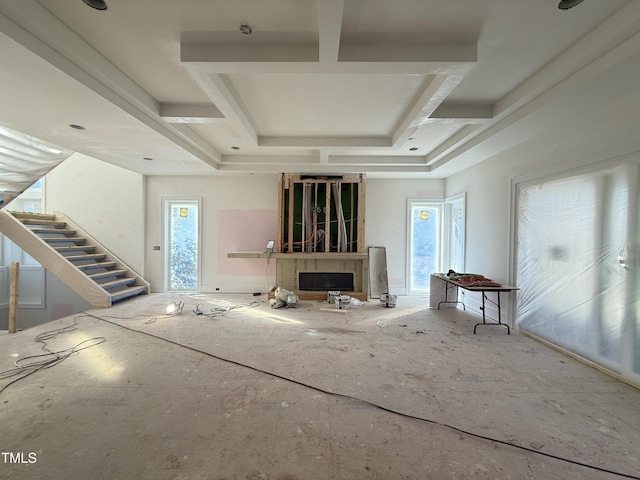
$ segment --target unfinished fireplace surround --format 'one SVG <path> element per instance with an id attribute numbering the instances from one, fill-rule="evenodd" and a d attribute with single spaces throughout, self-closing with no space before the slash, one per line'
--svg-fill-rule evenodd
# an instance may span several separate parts
<path id="1" fill-rule="evenodd" d="M 365 219 L 365 174 L 324 175 L 282 174 L 279 181 L 277 238 L 274 253 L 260 253 L 244 252 L 227 254 L 231 258 L 273 258 L 277 260 L 276 275 L 276 285 L 293 291 L 302 299 L 326 299 L 327 290 L 340 290 L 334 287 L 319 291 L 300 290 L 300 273 L 324 273 L 328 279 L 334 274 L 338 277 L 345 273 L 353 273 L 353 291 L 341 292 L 365 301 L 368 296 L 368 256 L 366 252 L 364 231 Z"/>

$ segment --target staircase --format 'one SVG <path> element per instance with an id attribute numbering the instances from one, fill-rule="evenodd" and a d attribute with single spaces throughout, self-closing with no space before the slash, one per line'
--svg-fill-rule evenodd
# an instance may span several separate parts
<path id="1" fill-rule="evenodd" d="M 40 214 L 0 211 L 0 231 L 8 237 L 48 270 L 95 307 L 109 307 L 117 302 L 130 297 L 149 293 L 149 284 L 104 247 L 62 214 Z"/>

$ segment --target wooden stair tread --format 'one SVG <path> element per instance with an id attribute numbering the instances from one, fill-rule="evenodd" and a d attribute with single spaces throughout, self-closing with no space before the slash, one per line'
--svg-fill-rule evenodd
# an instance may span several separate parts
<path id="1" fill-rule="evenodd" d="M 62 222 L 54 220 L 44 220 L 24 219 L 19 220 L 24 224 L 28 226 L 29 225 L 39 225 L 53 227 L 59 229 L 63 229 L 67 226 L 66 222 Z"/>
<path id="2" fill-rule="evenodd" d="M 124 269 L 119 269 L 117 270 L 109 270 L 105 272 L 101 272 L 87 275 L 91 278 L 95 280 L 117 276 L 120 276 L 128 272 Z"/>
<path id="3" fill-rule="evenodd" d="M 42 238 L 42 240 L 48 243 L 64 243 L 73 242 L 77 244 L 75 245 L 85 244 L 87 240 L 86 238 L 82 237 L 63 237 L 59 238 Z"/>
<path id="4" fill-rule="evenodd" d="M 87 251 L 96 249 L 96 245 L 75 245 L 71 246 L 57 246 L 53 247 L 56 251 L 61 252 L 71 251 L 82 250 Z"/>
<path id="5" fill-rule="evenodd" d="M 136 282 L 136 279 L 132 277 L 128 277 L 126 278 L 121 278 L 117 280 L 111 281 L 112 282 L 99 283 L 100 286 L 106 290 L 114 288 L 121 286 L 125 286 L 130 285 Z"/>
<path id="6" fill-rule="evenodd" d="M 108 269 L 114 268 L 116 266 L 116 262 L 114 261 L 111 261 L 107 262 L 100 262 L 82 265 L 78 265 L 77 268 L 83 271 L 88 270 L 97 269 L 101 268 Z"/>
<path id="7" fill-rule="evenodd" d="M 126 298 L 144 293 L 146 293 L 146 286 L 134 286 L 118 292 L 111 295 L 110 296 L 112 303 L 122 300 Z"/>
<path id="8" fill-rule="evenodd" d="M 22 212 L 12 211 L 11 214 L 16 218 L 21 220 L 24 219 L 30 219 L 51 220 L 56 220 L 56 215 L 54 214 L 39 213 L 27 212 Z"/>
<path id="9" fill-rule="evenodd" d="M 102 259 L 106 258 L 106 254 L 98 253 L 94 253 L 96 254 L 86 254 L 78 255 L 66 256 L 65 258 L 73 263 L 73 261 L 92 260 Z"/>
<path id="10" fill-rule="evenodd" d="M 76 230 L 60 228 L 36 227 L 30 229 L 31 231 L 39 235 L 44 234 L 61 234 L 67 236 L 73 236 L 77 234 Z"/>

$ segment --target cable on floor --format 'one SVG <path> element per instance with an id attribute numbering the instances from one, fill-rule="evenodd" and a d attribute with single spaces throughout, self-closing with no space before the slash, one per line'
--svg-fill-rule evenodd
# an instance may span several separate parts
<path id="1" fill-rule="evenodd" d="M 445 423 L 430 419 L 409 414 L 383 406 L 373 402 L 349 395 L 329 391 L 294 379 L 270 372 L 236 361 L 229 359 L 186 345 L 156 335 L 119 324 L 89 313 L 84 312 L 86 316 L 100 320 L 130 331 L 138 333 L 175 345 L 209 357 L 258 372 L 276 378 L 314 390 L 328 395 L 341 397 L 363 403 L 389 413 L 441 427 L 472 437 L 500 444 L 517 449 L 570 464 L 634 480 L 640 480 L 640 476 L 631 475 L 585 463 L 534 449 L 503 440 L 479 434 Z"/>
<path id="2" fill-rule="evenodd" d="M 14 362 L 15 368 L 0 372 L 0 379 L 4 379 L 19 376 L 18 377 L 0 388 L 0 394 L 5 391 L 8 387 L 42 370 L 50 368 L 57 365 L 71 356 L 76 355 L 81 351 L 100 344 L 106 342 L 106 337 L 94 337 L 83 341 L 72 347 L 63 350 L 53 351 L 47 348 L 47 341 L 59 335 L 77 330 L 77 320 L 74 319 L 74 323 L 58 329 L 44 332 L 36 336 L 34 341 L 43 345 L 40 348 L 48 353 L 26 356 L 18 358 Z"/>
<path id="3" fill-rule="evenodd" d="M 260 305 L 260 301 L 255 300 L 247 304 L 230 304 L 226 302 L 223 302 L 210 308 L 210 313 L 204 313 L 202 310 L 203 304 L 198 304 L 194 310 L 194 314 L 199 315 L 210 317 L 215 317 L 225 315 L 233 310 L 241 308 L 254 308 Z"/>

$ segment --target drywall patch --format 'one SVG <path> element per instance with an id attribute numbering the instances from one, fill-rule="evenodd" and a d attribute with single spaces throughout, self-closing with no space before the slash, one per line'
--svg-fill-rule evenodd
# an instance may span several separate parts
<path id="1" fill-rule="evenodd" d="M 256 275 L 265 276 L 266 259 L 228 259 L 228 253 L 235 252 L 264 252 L 267 240 L 274 240 L 276 235 L 277 215 L 277 209 L 220 209 L 218 213 L 217 231 L 218 249 L 217 273 L 221 275 Z M 272 261 L 271 266 L 276 262 Z"/>

